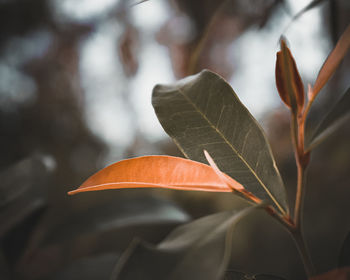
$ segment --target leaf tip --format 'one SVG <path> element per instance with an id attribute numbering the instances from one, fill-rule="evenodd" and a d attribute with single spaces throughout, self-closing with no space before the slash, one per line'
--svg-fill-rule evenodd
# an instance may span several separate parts
<path id="1" fill-rule="evenodd" d="M 216 173 L 221 172 L 214 161 L 210 155 L 207 150 L 205 150 L 203 151 L 206 158 L 209 164 L 214 170 Z"/>
<path id="2" fill-rule="evenodd" d="M 286 44 L 287 40 L 285 36 L 283 35 L 281 35 L 279 41 L 281 45 L 284 44 Z"/>
<path id="3" fill-rule="evenodd" d="M 231 189 L 235 191 L 239 191 L 240 192 L 245 189 L 241 184 L 232 178 L 223 173 L 218 167 L 210 155 L 206 150 L 204 150 L 204 154 L 209 164 L 222 181 Z"/>
<path id="4" fill-rule="evenodd" d="M 80 188 L 73 190 L 67 192 L 68 195 L 74 195 L 80 192 L 82 192 L 78 189 Z"/>
<path id="5" fill-rule="evenodd" d="M 313 100 L 314 99 L 314 95 L 312 87 L 310 83 L 308 83 L 308 90 L 307 97 L 308 95 L 308 100 Z"/>

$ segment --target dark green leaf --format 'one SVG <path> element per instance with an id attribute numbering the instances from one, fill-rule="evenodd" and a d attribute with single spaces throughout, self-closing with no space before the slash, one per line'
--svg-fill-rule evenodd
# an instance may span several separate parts
<path id="1" fill-rule="evenodd" d="M 87 258 L 82 259 L 73 263 L 69 265 L 59 272 L 55 272 L 51 280 L 83 280 L 81 279 L 88 280 L 110 280 L 110 276 L 117 260 L 118 256 L 111 254 L 100 255 L 95 257 Z"/>
<path id="2" fill-rule="evenodd" d="M 47 176 L 50 170 L 50 166 L 45 163 L 45 158 L 40 156 L 34 156 L 26 159 L 22 160 L 5 170 L 0 173 L 0 207 L 3 207 L 7 205 L 18 198 L 24 193 L 31 189 L 36 188 L 43 183 L 43 181 Z"/>
<path id="3" fill-rule="evenodd" d="M 213 280 L 222 278 L 226 269 L 230 256 L 232 232 L 238 222 L 256 207 L 250 207 L 240 211 L 229 211 L 207 216 L 177 228 L 163 241 L 159 245 L 155 247 L 147 243 L 139 241 L 135 241 L 129 249 L 125 252 L 117 266 L 114 274 L 112 280 L 176 280 L 180 279 L 203 280 Z"/>
<path id="4" fill-rule="evenodd" d="M 120 194 L 116 198 L 102 205 L 96 205 L 87 209 L 74 212 L 70 209 L 60 209 L 60 213 L 54 212 L 49 213 L 38 227 L 19 265 L 19 273 L 26 279 L 45 278 L 53 272 L 82 257 L 91 257 L 97 254 L 103 254 L 109 252 L 123 252 L 136 235 L 153 242 L 158 242 L 178 225 L 188 221 L 189 217 L 176 205 L 166 200 L 150 195 L 136 195 L 124 197 Z M 74 203 L 79 203 L 79 199 Z"/>
<path id="5" fill-rule="evenodd" d="M 276 276 L 265 274 L 255 274 L 239 272 L 239 271 L 230 270 L 226 272 L 224 280 L 283 280 L 285 279 Z"/>
<path id="6" fill-rule="evenodd" d="M 50 170 L 49 166 L 45 162 L 45 158 L 37 156 L 34 156 L 23 160 L 3 171 L 0 175 L 0 209 L 0 237 L 4 236 L 9 231 L 18 224 L 35 212 L 40 211 L 47 203 L 47 188 L 45 184 Z"/>
<path id="7" fill-rule="evenodd" d="M 314 148 L 329 136 L 337 129 L 349 121 L 350 115 L 350 87 L 343 95 L 331 110 L 318 127 L 312 137 L 307 146 L 307 150 L 311 150 Z"/>
<path id="8" fill-rule="evenodd" d="M 350 266 L 350 233 L 348 233 L 343 243 L 340 254 L 339 259 L 338 267 L 343 267 Z"/>
<path id="9" fill-rule="evenodd" d="M 266 199 L 274 203 L 281 212 L 287 212 L 286 193 L 278 170 L 265 135 L 258 123 L 240 101 L 228 83 L 219 76 L 205 69 L 199 74 L 184 79 L 172 85 L 158 85 L 154 88 L 152 102 L 159 120 L 165 130 L 173 139 L 186 156 L 190 159 L 207 163 L 202 150 L 206 149 L 214 159 L 221 171 L 229 175 L 240 183 L 251 192 L 262 199 Z"/>
<path id="10" fill-rule="evenodd" d="M 6 207 L 2 208 L 0 212 L 0 237 L 4 236 L 8 232 L 19 223 L 34 213 L 43 209 L 47 205 L 47 201 L 44 197 L 36 196 L 35 194 L 27 193 L 20 199 L 15 199 L 17 200 Z"/>
<path id="11" fill-rule="evenodd" d="M 2 251 L 0 251 L 0 279 L 5 280 L 6 280 L 10 279 L 10 271 L 9 266 Z"/>

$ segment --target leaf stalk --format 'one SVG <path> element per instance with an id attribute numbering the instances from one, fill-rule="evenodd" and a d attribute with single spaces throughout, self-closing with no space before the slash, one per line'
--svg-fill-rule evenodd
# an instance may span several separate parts
<path id="1" fill-rule="evenodd" d="M 307 275 L 311 276 L 315 274 L 315 270 L 304 238 L 302 227 L 302 222 L 304 198 L 305 194 L 305 185 L 307 169 L 310 159 L 310 151 L 305 151 L 305 124 L 307 116 L 314 99 L 310 98 L 301 112 L 297 114 L 292 110 L 292 118 L 291 129 L 292 137 L 297 169 L 297 187 L 293 220 L 293 226 L 288 228 L 290 231 L 296 244 L 304 265 Z"/>

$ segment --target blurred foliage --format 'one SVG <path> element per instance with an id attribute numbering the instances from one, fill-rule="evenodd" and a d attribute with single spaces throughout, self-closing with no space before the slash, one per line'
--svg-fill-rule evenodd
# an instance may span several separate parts
<path id="1" fill-rule="evenodd" d="M 126 76 L 131 77 L 136 74 L 139 65 L 138 54 L 142 49 L 139 32 L 128 13 L 129 5 L 128 0 L 120 0 L 108 11 L 88 20 L 72 20 L 58 13 L 56 0 L 5 0 L 0 2 L 0 227 L 0 279 L 109 279 L 117 259 L 135 235 L 155 244 L 163 239 L 170 230 L 189 219 L 189 215 L 195 217 L 230 208 L 235 199 L 227 195 L 183 194 L 176 192 L 153 193 L 138 191 L 123 191 L 67 198 L 66 191 L 96 171 L 108 151 L 107 145 L 88 128 L 84 116 L 84 91 L 81 84 L 79 64 L 81 43 L 93 33 L 101 22 L 115 19 L 125 31 L 116 44 L 115 50 L 119 55 Z M 212 69 L 225 77 L 231 77 L 234 67 L 226 58 L 230 43 L 251 27 L 263 27 L 280 5 L 288 5 L 280 0 L 191 1 L 168 0 L 172 17 L 161 27 L 155 40 L 168 47 L 175 77 L 182 77 L 204 68 Z M 335 266 L 333 262 L 340 249 L 343 238 L 350 227 L 350 223 L 342 219 L 341 213 L 349 212 L 349 148 L 350 130 L 348 125 L 320 147 L 313 157 L 310 172 L 308 193 L 305 219 L 309 221 L 306 230 L 318 271 L 323 272 Z M 232 256 L 232 269 L 268 274 L 272 270 L 271 258 L 279 271 L 292 279 L 300 279 L 302 268 L 296 257 L 291 260 L 281 260 L 277 257 L 281 251 L 295 251 L 284 234 L 264 225 L 267 218 L 261 215 L 242 225 L 235 238 L 240 241 Z M 294 168 L 289 141 L 289 128 L 285 110 L 269 114 L 266 121 L 275 154 L 290 194 L 294 193 Z M 350 6 L 348 0 L 336 0 L 323 3 L 329 7 L 324 13 L 325 29 L 329 30 L 329 40 L 335 41 L 348 22 Z M 179 151 L 168 140 L 155 144 L 138 132 L 137 139 L 126 148 L 125 154 L 131 156 L 150 147 L 160 153 L 178 155 Z M 349 70 L 349 56 L 327 89 L 328 93 L 339 92 Z M 336 94 L 323 95 L 314 111 L 310 123 L 336 101 Z M 176 20 L 185 16 L 191 24 L 182 31 L 192 31 L 177 37 L 184 21 Z M 266 243 L 270 240 L 276 244 L 273 248 L 267 248 Z M 127 77 L 115 77 L 121 80 Z"/>

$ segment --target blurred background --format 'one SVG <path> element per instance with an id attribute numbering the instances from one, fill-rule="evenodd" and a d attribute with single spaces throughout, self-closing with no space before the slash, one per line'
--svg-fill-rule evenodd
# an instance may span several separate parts
<path id="1" fill-rule="evenodd" d="M 0 279 L 108 279 L 119 256 L 135 235 L 156 244 L 174 227 L 191 219 L 230 208 L 235 203 L 243 203 L 231 195 L 168 191 L 140 190 L 107 191 L 68 197 L 65 192 L 76 187 L 97 170 L 113 162 L 130 157 L 152 154 L 181 155 L 159 124 L 151 105 L 152 88 L 158 83 L 169 83 L 207 68 L 219 73 L 230 83 L 239 97 L 266 130 L 290 197 L 295 193 L 295 165 L 289 138 L 289 115 L 279 99 L 274 82 L 275 55 L 281 34 L 286 36 L 305 85 L 313 82 L 322 63 L 349 22 L 350 2 L 346 0 L 307 1 L 303 0 L 155 0 L 143 1 L 121 0 L 0 0 L 0 261 Z M 350 128 L 347 124 L 313 154 L 309 175 L 305 212 L 305 229 L 314 261 L 319 273 L 335 267 L 342 240 L 350 228 L 348 199 L 350 192 L 348 171 L 350 167 Z M 284 232 L 263 215 L 246 221 L 235 235 L 238 241 L 232 257 L 231 268 L 256 273 L 271 273 L 291 279 L 303 277 L 302 267 L 293 244 Z M 310 116 L 309 127 L 319 121 L 349 86 L 350 58 L 348 54 L 333 78 L 320 95 Z M 296 17 L 311 2 L 310 9 Z"/>

